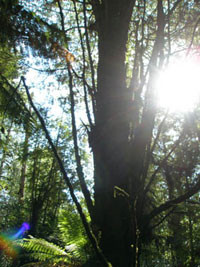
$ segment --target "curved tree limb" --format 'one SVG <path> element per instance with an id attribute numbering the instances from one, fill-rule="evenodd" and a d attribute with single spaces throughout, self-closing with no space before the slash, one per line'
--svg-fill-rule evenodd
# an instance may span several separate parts
<path id="1" fill-rule="evenodd" d="M 175 205 L 176 205 L 186 200 L 195 194 L 200 190 L 200 174 L 198 177 L 199 179 L 195 186 L 194 186 L 184 194 L 172 200 L 167 201 L 156 208 L 149 214 L 150 221 L 152 219 L 161 213 L 167 210 Z"/>

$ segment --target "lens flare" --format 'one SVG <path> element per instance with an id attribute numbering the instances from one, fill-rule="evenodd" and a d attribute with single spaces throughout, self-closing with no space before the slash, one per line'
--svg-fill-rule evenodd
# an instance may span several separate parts
<path id="1" fill-rule="evenodd" d="M 13 242 L 12 241 L 16 240 L 18 238 L 22 237 L 24 233 L 30 229 L 30 225 L 26 222 L 24 222 L 21 226 L 19 230 L 13 235 L 11 236 L 7 236 L 4 234 L 0 235 L 0 251 L 2 251 L 8 256 L 14 258 L 17 256 L 18 252 L 17 248 L 13 246 Z"/>
<path id="2" fill-rule="evenodd" d="M 200 100 L 200 65 L 199 59 L 194 56 L 189 58 L 174 58 L 173 62 L 170 63 L 166 69 L 161 72 L 157 75 L 156 84 L 155 83 L 156 88 L 157 100 L 158 105 L 162 108 L 167 108 L 171 112 L 186 113 L 192 111 L 199 106 Z"/>
<path id="3" fill-rule="evenodd" d="M 24 232 L 28 231 L 30 229 L 30 225 L 26 222 L 24 222 L 20 228 L 17 232 L 18 233 L 16 233 L 10 238 L 14 239 L 18 239 L 17 238 L 22 236 Z"/>
<path id="4" fill-rule="evenodd" d="M 16 248 L 14 248 L 14 247 L 11 240 L 9 240 L 11 239 L 5 236 L 0 236 L 0 251 L 3 251 L 5 254 L 6 255 L 9 257 L 15 258 L 16 257 L 18 252 Z"/>

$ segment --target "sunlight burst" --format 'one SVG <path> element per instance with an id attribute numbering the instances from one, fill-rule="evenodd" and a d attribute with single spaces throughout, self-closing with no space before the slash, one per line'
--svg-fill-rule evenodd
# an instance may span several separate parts
<path id="1" fill-rule="evenodd" d="M 192 111 L 196 106 L 199 102 L 200 98 L 200 62 L 193 60 L 181 60 L 174 63 L 168 66 L 159 76 L 156 82 L 157 98 L 159 107 L 166 108 L 173 112 L 185 112 Z"/>

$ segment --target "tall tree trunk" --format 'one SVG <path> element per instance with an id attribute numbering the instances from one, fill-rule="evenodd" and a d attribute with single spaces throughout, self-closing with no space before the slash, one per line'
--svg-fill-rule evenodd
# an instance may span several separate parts
<path id="1" fill-rule="evenodd" d="M 104 253 L 113 266 L 139 266 L 139 255 L 140 237 L 143 223 L 144 195 L 144 178 L 142 180 L 143 168 L 146 157 L 146 150 L 150 145 L 155 116 L 155 111 L 154 95 L 152 83 L 154 79 L 156 66 L 161 65 L 161 61 L 164 38 L 164 26 L 165 28 L 162 0 L 158 1 L 157 9 L 158 21 L 157 36 L 154 45 L 150 62 L 149 79 L 146 95 L 146 101 L 141 122 L 133 139 L 130 143 L 129 137 L 131 133 L 130 124 L 130 115 L 133 105 L 132 98 L 133 88 L 127 89 L 125 63 L 126 47 L 130 22 L 135 1 L 123 0 L 106 0 L 94 6 L 94 10 L 98 24 L 99 44 L 99 59 L 97 81 L 98 83 L 96 97 L 96 123 L 92 133 L 93 139 L 92 146 L 94 154 L 95 170 L 95 194 L 96 224 L 101 236 L 100 243 Z"/>
<path id="2" fill-rule="evenodd" d="M 126 87 L 125 58 L 126 46 L 128 35 L 129 24 L 134 4 L 134 1 L 127 0 L 125 1 L 117 0 L 113 1 L 105 1 L 98 9 L 99 37 L 99 53 L 98 76 L 98 85 L 96 99 L 96 124 L 92 133 L 94 137 L 93 144 L 93 148 L 95 164 L 95 196 L 96 224 L 101 236 L 100 245 L 105 255 L 114 266 L 133 266 L 133 249 L 131 246 L 132 235 L 130 215 L 130 208 L 126 198 L 122 199 L 123 198 L 115 194 L 115 186 L 128 192 L 127 184 L 128 174 L 128 162 L 127 158 L 128 148 L 129 123 L 127 119 L 131 96 Z"/>

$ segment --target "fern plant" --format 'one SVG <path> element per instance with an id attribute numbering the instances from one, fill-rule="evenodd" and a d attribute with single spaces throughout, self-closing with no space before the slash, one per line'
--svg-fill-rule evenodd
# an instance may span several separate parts
<path id="1" fill-rule="evenodd" d="M 66 249 L 74 248 L 73 249 L 73 253 L 77 254 L 74 256 L 78 256 L 81 260 L 81 262 L 87 262 L 90 258 L 94 256 L 94 252 L 89 241 L 88 240 L 80 218 L 73 205 L 68 204 L 64 209 L 60 209 L 60 211 L 58 221 L 59 236 L 57 237 L 66 245 Z M 90 219 L 88 216 L 88 221 L 90 221 Z M 81 205 L 84 206 L 84 204 Z"/>
<path id="2" fill-rule="evenodd" d="M 27 266 L 35 266 L 33 267 L 40 266 L 67 266 L 76 267 L 80 266 L 81 262 L 75 251 L 76 247 L 72 247 L 66 251 L 58 246 L 54 244 L 43 239 L 35 238 L 31 236 L 28 237 L 30 238 L 24 238 L 26 239 L 16 241 L 18 246 L 20 246 L 25 252 L 25 254 L 22 254 L 21 257 L 27 257 L 32 259 L 36 262 L 23 265 L 23 267 Z"/>
<path id="3" fill-rule="evenodd" d="M 83 228 L 82 224 L 78 215 L 74 209 L 73 205 L 68 205 L 65 209 L 61 209 L 59 214 L 57 239 L 62 244 L 65 249 L 51 242 L 45 240 L 41 238 L 35 238 L 31 236 L 23 239 L 14 241 L 16 245 L 22 248 L 20 255 L 20 258 L 26 262 L 28 261 L 30 262 L 19 266 L 21 267 L 29 267 L 33 266 L 35 267 L 39 266 L 50 267 L 54 266 L 57 267 L 77 267 L 82 266 L 92 257 L 94 253 L 89 242 L 88 241 Z"/>

